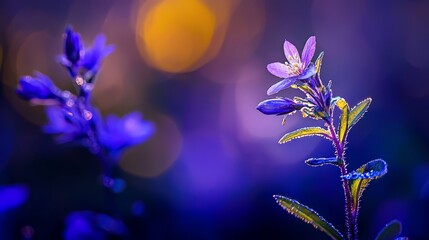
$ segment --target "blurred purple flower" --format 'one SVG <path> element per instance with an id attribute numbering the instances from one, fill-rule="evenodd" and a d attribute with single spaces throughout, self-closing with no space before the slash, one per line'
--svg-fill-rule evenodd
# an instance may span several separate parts
<path id="1" fill-rule="evenodd" d="M 103 34 L 99 34 L 94 40 L 91 48 L 85 49 L 84 54 L 80 63 L 81 66 L 94 73 L 97 72 L 103 59 L 107 56 L 114 51 L 114 46 L 112 45 L 105 46 L 106 38 Z"/>
<path id="2" fill-rule="evenodd" d="M 297 103 L 290 99 L 286 98 L 274 98 L 276 99 L 271 99 L 265 100 L 258 104 L 257 109 L 261 112 L 268 115 L 282 115 L 292 113 L 297 110 L 300 110 L 305 105 L 298 103 Z"/>
<path id="3" fill-rule="evenodd" d="M 105 124 L 99 132 L 99 140 L 102 145 L 108 149 L 114 152 L 118 152 L 124 148 L 140 143 L 148 139 L 153 134 L 155 129 L 154 125 L 150 122 L 142 119 L 142 114 L 138 112 L 133 112 L 121 118 L 114 115 L 107 116 L 105 119 Z"/>
<path id="4" fill-rule="evenodd" d="M 1 213 L 8 210 L 9 209 L 14 208 L 22 204 L 27 200 L 28 196 L 28 190 L 26 186 L 22 185 L 11 185 L 7 186 L 1 186 L 0 189 L 0 213 Z"/>
<path id="5" fill-rule="evenodd" d="M 81 40 L 79 33 L 74 32 L 71 26 L 66 28 L 64 46 L 65 44 L 65 51 L 64 55 L 61 55 L 59 59 L 60 63 L 67 68 L 73 78 L 76 78 L 80 73 L 86 81 L 91 81 L 97 73 L 104 58 L 114 51 L 114 46 L 112 45 L 105 46 L 106 39 L 104 35 L 102 34 L 97 35 L 93 42 L 92 46 L 88 48 L 85 47 Z"/>
<path id="6" fill-rule="evenodd" d="M 61 143 L 78 140 L 84 146 L 101 160 L 105 176 L 110 176 L 112 167 L 124 148 L 143 142 L 153 134 L 155 128 L 151 122 L 143 121 L 140 113 L 132 113 L 121 119 L 115 116 L 109 116 L 104 121 L 96 107 L 92 106 L 91 96 L 94 85 L 93 81 L 101 66 L 103 59 L 115 50 L 112 45 L 105 46 L 106 40 L 104 35 L 100 34 L 95 38 L 91 47 L 85 48 L 78 33 L 70 26 L 65 29 L 64 46 L 64 52 L 60 57 L 59 61 L 69 72 L 76 89 L 76 95 L 68 91 L 63 91 L 57 88 L 49 78 L 42 74 L 36 72 L 36 77 L 23 77 L 18 84 L 17 93 L 23 98 L 46 106 L 46 112 L 49 122 L 44 127 L 45 132 L 58 135 L 57 140 Z M 115 192 L 121 192 L 126 185 L 123 180 L 116 180 L 114 185 L 108 186 Z"/>
<path id="7" fill-rule="evenodd" d="M 88 211 L 79 211 L 75 212 L 71 212 L 66 219 L 66 228 L 64 232 L 64 240 L 98 240 L 111 239 L 108 237 L 112 235 L 119 236 L 123 236 L 127 234 L 127 229 L 123 222 L 104 214 L 98 214 Z"/>
<path id="8" fill-rule="evenodd" d="M 316 46 L 316 41 L 314 36 L 311 36 L 307 41 L 302 52 L 302 56 L 300 57 L 297 48 L 291 43 L 285 40 L 284 45 L 284 51 L 287 61 L 284 63 L 277 62 L 268 64 L 267 68 L 270 73 L 276 76 L 285 79 L 273 85 L 268 89 L 267 94 L 270 95 L 274 94 L 293 85 L 297 80 L 301 80 L 306 79 L 314 75 L 316 70 L 314 64 L 311 63 L 311 60 L 314 54 Z"/>
<path id="9" fill-rule="evenodd" d="M 46 107 L 46 114 L 48 118 L 48 124 L 44 126 L 44 132 L 52 134 L 60 134 L 57 140 L 60 142 L 66 142 L 74 140 L 80 135 L 82 134 L 82 129 L 78 126 L 80 126 L 79 121 L 79 115 L 68 111 L 64 108 L 55 106 Z"/>
<path id="10" fill-rule="evenodd" d="M 19 81 L 16 92 L 21 97 L 26 100 L 53 100 L 58 98 L 61 92 L 54 84 L 49 77 L 41 73 L 35 72 L 35 77 L 27 76 L 22 77 Z"/>
<path id="11" fill-rule="evenodd" d="M 65 31 L 65 39 L 64 44 L 65 56 L 67 60 L 72 64 L 70 65 L 76 65 L 76 64 L 80 59 L 83 52 L 83 44 L 79 33 L 74 32 L 71 26 L 68 26 Z"/>

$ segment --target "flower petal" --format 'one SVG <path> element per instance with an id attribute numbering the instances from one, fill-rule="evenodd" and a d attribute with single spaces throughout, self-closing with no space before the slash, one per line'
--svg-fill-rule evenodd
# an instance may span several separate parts
<path id="1" fill-rule="evenodd" d="M 94 40 L 92 45 L 90 48 L 86 49 L 81 61 L 80 64 L 82 66 L 88 70 L 95 72 L 97 72 L 99 68 L 99 66 L 105 57 L 107 56 L 114 51 L 114 47 L 111 45 L 105 46 L 106 38 L 103 34 L 99 34 Z"/>
<path id="2" fill-rule="evenodd" d="M 284 80 L 280 81 L 277 83 L 273 85 L 268 89 L 267 93 L 268 95 L 272 95 L 284 89 L 288 88 L 295 83 L 295 82 L 297 78 L 296 77 L 293 77 L 289 78 L 285 78 Z"/>
<path id="3" fill-rule="evenodd" d="M 287 59 L 291 64 L 293 59 L 297 58 L 299 62 L 299 54 L 297 48 L 291 43 L 286 40 L 285 39 L 284 46 L 284 52 Z"/>
<path id="4" fill-rule="evenodd" d="M 316 47 L 316 41 L 315 36 L 311 36 L 307 41 L 304 47 L 301 58 L 304 67 L 307 67 L 314 55 Z"/>
<path id="5" fill-rule="evenodd" d="M 302 74 L 297 77 L 297 79 L 307 79 L 311 77 L 315 74 L 316 74 L 316 70 L 315 65 L 311 63 L 308 67 L 309 68 L 306 68 Z"/>
<path id="6" fill-rule="evenodd" d="M 288 73 L 288 67 L 284 64 L 279 62 L 275 62 L 267 65 L 267 70 L 272 74 L 278 77 L 282 78 L 286 78 L 290 77 Z"/>

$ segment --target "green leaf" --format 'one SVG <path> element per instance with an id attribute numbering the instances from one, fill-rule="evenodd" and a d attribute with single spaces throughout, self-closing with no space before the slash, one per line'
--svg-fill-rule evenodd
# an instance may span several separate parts
<path id="1" fill-rule="evenodd" d="M 306 164 L 313 167 L 324 166 L 322 165 L 330 164 L 338 166 L 338 164 L 341 162 L 335 157 L 331 157 L 333 158 L 311 158 L 305 161 Z"/>
<path id="2" fill-rule="evenodd" d="M 350 110 L 348 105 L 344 98 L 340 98 L 336 103 L 337 107 L 342 111 L 342 113 L 340 117 L 340 122 L 338 128 L 338 137 L 340 142 L 343 144 L 347 136 L 348 131 L 349 113 Z"/>
<path id="3" fill-rule="evenodd" d="M 401 222 L 395 219 L 387 224 L 386 225 L 378 234 L 375 240 L 393 240 L 397 238 L 401 233 L 402 231 L 402 227 Z"/>
<path id="4" fill-rule="evenodd" d="M 329 131 L 320 127 L 308 127 L 306 128 L 302 128 L 286 134 L 279 140 L 279 143 L 282 144 L 297 138 L 305 137 L 310 136 L 319 136 L 324 137 L 329 139 L 330 138 Z"/>
<path id="5" fill-rule="evenodd" d="M 370 98 L 366 98 L 366 99 L 357 104 L 350 112 L 349 116 L 348 127 L 350 129 L 362 118 L 368 109 L 372 101 L 372 99 Z"/>
<path id="6" fill-rule="evenodd" d="M 312 209 L 302 204 L 295 200 L 291 199 L 278 195 L 272 196 L 275 198 L 277 203 L 285 210 L 289 213 L 298 218 L 327 234 L 333 239 L 344 239 L 343 235 L 330 223 L 325 220 L 325 219 Z"/>
<path id="7" fill-rule="evenodd" d="M 370 181 L 381 177 L 387 173 L 387 164 L 384 160 L 380 159 L 376 159 L 369 162 L 363 165 L 355 171 L 341 177 L 346 179 L 351 180 L 350 185 L 351 192 L 353 199 L 353 208 L 356 212 L 358 209 L 358 204 L 364 190 L 369 184 Z"/>

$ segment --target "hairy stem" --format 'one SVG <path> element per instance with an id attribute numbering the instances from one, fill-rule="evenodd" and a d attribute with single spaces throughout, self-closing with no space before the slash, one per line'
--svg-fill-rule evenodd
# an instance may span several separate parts
<path id="1" fill-rule="evenodd" d="M 357 239 L 357 220 L 353 210 L 353 201 L 350 188 L 348 179 L 342 178 L 342 186 L 344 191 L 345 197 L 346 224 L 347 228 L 347 235 L 349 240 L 353 240 Z M 340 159 L 340 166 L 341 176 L 347 175 L 347 165 L 345 161 L 345 148 L 343 144 L 339 140 L 333 125 L 332 121 L 328 123 L 330 134 L 331 132 L 332 141 L 335 147 L 337 158 Z"/>

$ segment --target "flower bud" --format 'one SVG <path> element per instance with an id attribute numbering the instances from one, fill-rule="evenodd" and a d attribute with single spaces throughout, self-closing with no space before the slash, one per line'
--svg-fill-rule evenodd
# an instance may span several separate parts
<path id="1" fill-rule="evenodd" d="M 71 28 L 70 26 L 66 28 L 65 35 L 65 40 L 64 44 L 65 48 L 65 55 L 68 60 L 74 65 L 79 61 L 81 57 L 81 53 L 83 49 L 83 45 L 79 34 L 73 31 L 72 26 Z"/>
<path id="2" fill-rule="evenodd" d="M 286 98 L 276 98 L 274 99 L 269 99 L 262 102 L 258 104 L 257 109 L 261 112 L 268 115 L 282 115 L 291 113 L 302 108 L 303 106 L 302 104 L 294 102 L 293 100 Z"/>
<path id="3" fill-rule="evenodd" d="M 17 89 L 17 94 L 25 100 L 40 99 L 44 100 L 57 98 L 59 90 L 49 78 L 41 73 L 36 73 L 36 77 L 26 76 L 22 77 L 19 81 Z"/>

